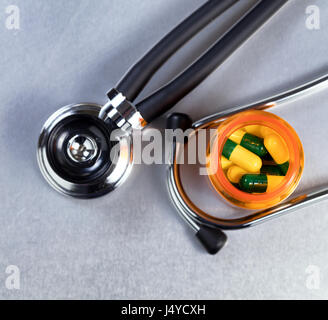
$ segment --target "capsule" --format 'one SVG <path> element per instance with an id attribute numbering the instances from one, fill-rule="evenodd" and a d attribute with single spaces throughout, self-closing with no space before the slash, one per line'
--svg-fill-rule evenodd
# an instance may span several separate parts
<path id="1" fill-rule="evenodd" d="M 251 125 L 244 127 L 244 130 L 248 133 L 256 136 L 261 138 L 265 138 L 266 136 L 270 134 L 274 134 L 275 132 L 274 130 L 265 126 L 259 125 Z"/>
<path id="2" fill-rule="evenodd" d="M 263 165 L 260 172 L 261 174 L 265 174 L 275 176 L 284 176 L 284 175 L 281 170 L 279 166 L 275 165 Z"/>
<path id="3" fill-rule="evenodd" d="M 272 157 L 269 152 L 263 157 L 262 158 L 263 164 L 271 165 L 275 165 L 275 163 Z"/>
<path id="4" fill-rule="evenodd" d="M 242 168 L 248 172 L 251 173 L 255 173 L 259 172 L 262 166 L 262 161 L 260 157 L 229 139 L 228 139 L 223 149 L 222 155 L 226 158 L 231 161 L 236 165 Z"/>
<path id="5" fill-rule="evenodd" d="M 223 170 L 226 170 L 233 165 L 232 161 L 231 161 L 226 158 L 222 156 L 221 157 L 221 166 Z"/>
<path id="6" fill-rule="evenodd" d="M 235 165 L 234 165 L 230 167 L 227 172 L 227 177 L 229 181 L 233 184 L 238 184 L 240 181 L 241 177 L 248 173 L 247 171 L 242 168 L 239 167 Z"/>
<path id="7" fill-rule="evenodd" d="M 288 148 L 285 142 L 276 134 L 271 134 L 267 136 L 266 136 L 264 140 L 264 144 L 266 148 L 284 175 L 286 175 L 289 168 L 289 153 Z"/>
<path id="8" fill-rule="evenodd" d="M 229 138 L 229 139 L 242 146 L 248 150 L 252 152 L 261 157 L 264 157 L 268 152 L 265 147 L 264 144 L 263 139 L 258 137 L 255 135 L 248 133 L 243 130 L 236 130 Z"/>
<path id="9" fill-rule="evenodd" d="M 263 138 L 261 131 L 261 126 L 259 125 L 251 125 L 244 127 L 244 130 L 248 133 L 254 135 L 258 137 Z"/>
<path id="10" fill-rule="evenodd" d="M 239 184 L 241 178 L 248 173 L 246 170 L 235 165 L 231 165 L 228 169 L 226 174 L 229 181 L 233 184 Z M 274 176 L 284 176 L 281 171 L 279 167 L 280 166 L 272 165 L 265 165 L 261 168 L 260 172 L 256 172 L 259 174 L 269 175 Z"/>
<path id="11" fill-rule="evenodd" d="M 281 184 L 285 177 L 283 176 L 275 176 L 263 174 L 246 174 L 240 179 L 239 186 L 241 190 L 246 192 L 249 193 L 260 193 L 271 192 L 274 190 Z"/>

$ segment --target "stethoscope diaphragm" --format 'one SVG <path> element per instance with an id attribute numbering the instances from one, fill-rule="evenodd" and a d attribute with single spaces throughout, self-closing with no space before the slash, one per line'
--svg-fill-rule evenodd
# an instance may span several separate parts
<path id="1" fill-rule="evenodd" d="M 38 144 L 37 157 L 42 174 L 52 187 L 63 194 L 79 198 L 93 198 L 106 194 L 119 186 L 129 174 L 133 161 L 131 140 L 129 135 L 119 130 L 116 125 L 108 120 L 106 123 L 98 118 L 102 106 L 95 104 L 79 104 L 64 107 L 51 116 L 45 124 L 41 132 Z"/>

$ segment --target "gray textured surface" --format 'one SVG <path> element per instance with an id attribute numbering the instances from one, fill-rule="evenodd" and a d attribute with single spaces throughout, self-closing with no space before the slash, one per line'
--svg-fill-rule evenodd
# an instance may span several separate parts
<path id="1" fill-rule="evenodd" d="M 193 299 L 328 298 L 328 256 L 327 215 L 328 203 L 323 203 L 252 229 L 229 233 L 230 244 L 216 257 L 206 255 L 169 203 L 164 182 L 165 166 L 137 166 L 127 183 L 114 193 L 92 201 L 80 201 L 63 197 L 51 189 L 41 177 L 35 160 L 35 148 L 40 129 L 47 117 L 59 107 L 73 102 L 90 101 L 104 103 L 106 90 L 113 86 L 131 64 L 184 17 L 201 4 L 204 0 L 56 0 L 15 0 L 21 11 L 21 31 L 10 31 L 5 28 L 5 9 L 12 1 L 0 0 L 0 96 L 1 100 L 0 115 L 0 298 L 125 298 L 129 299 L 150 298 Z M 200 86 L 176 106 L 175 110 L 190 112 L 195 120 L 224 107 L 266 96 L 300 83 L 327 70 L 328 5 L 326 0 L 292 0 L 281 12 Z M 277 112 L 293 125 L 302 139 L 307 157 L 306 167 L 300 190 L 328 180 L 327 143 L 328 90 L 307 98 Z M 234 11 L 215 22 L 177 54 L 156 76 L 142 95 L 147 94 L 170 79 L 175 73 L 186 66 L 231 23 L 231 19 L 239 16 L 243 9 L 253 2 L 244 0 Z M 315 3 L 321 8 L 321 31 L 309 31 L 305 26 L 305 7 Z M 5 267 L 16 264 L 21 270 L 21 290 L 11 292 L 5 288 Z M 306 267 L 316 265 L 321 269 L 321 285 L 319 290 L 309 290 L 306 286 Z M 162 120 L 154 124 L 161 127 Z"/>

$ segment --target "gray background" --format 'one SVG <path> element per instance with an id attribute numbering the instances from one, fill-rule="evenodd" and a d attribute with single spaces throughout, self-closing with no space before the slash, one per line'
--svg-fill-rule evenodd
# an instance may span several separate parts
<path id="1" fill-rule="evenodd" d="M 0 297 L 15 299 L 55 298 L 146 299 L 197 299 L 328 298 L 328 203 L 322 203 L 251 229 L 229 233 L 230 243 L 218 256 L 210 256 L 205 253 L 169 203 L 165 185 L 165 166 L 136 166 L 129 180 L 117 191 L 102 198 L 90 201 L 81 201 L 64 197 L 52 190 L 43 179 L 38 169 L 35 156 L 38 135 L 45 120 L 58 108 L 72 102 L 105 102 L 105 94 L 137 59 L 168 31 L 201 4 L 204 0 L 46 0 L 15 0 L 21 11 L 21 30 L 11 31 L 5 28 L 5 6 L 12 4 L 11 0 L 0 0 L 0 124 Z M 289 4 L 223 65 L 187 97 L 176 106 L 175 110 L 188 111 L 195 120 L 229 106 L 267 96 L 301 83 L 327 71 L 328 5 L 326 0 L 291 0 Z M 306 167 L 299 192 L 328 179 L 327 142 L 328 91 L 327 90 L 275 111 L 294 126 L 302 140 L 307 158 Z M 242 0 L 238 6 L 213 23 L 166 64 L 141 95 L 147 95 L 189 64 L 255 1 Z M 21 289 L 16 292 L 5 289 L 5 267 L 16 264 L 21 270 Z M 321 11 L 321 30 L 309 31 L 305 25 L 307 5 L 317 4 Z M 306 286 L 308 265 L 316 265 L 320 270 L 320 289 L 310 291 Z M 153 126 L 163 127 L 163 120 L 159 120 Z M 224 206 L 212 210 L 224 211 Z"/>

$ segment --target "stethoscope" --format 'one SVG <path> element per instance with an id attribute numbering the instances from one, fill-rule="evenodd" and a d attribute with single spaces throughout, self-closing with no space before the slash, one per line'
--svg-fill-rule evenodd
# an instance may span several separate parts
<path id="1" fill-rule="evenodd" d="M 87 103 L 69 105 L 62 108 L 51 116 L 46 122 L 41 132 L 38 145 L 37 158 L 41 172 L 50 185 L 61 193 L 78 198 L 94 198 L 111 192 L 124 182 L 130 173 L 133 165 L 133 142 L 131 138 L 133 130 L 143 129 L 155 119 L 165 113 L 198 85 L 285 4 L 289 0 L 261 0 L 248 12 L 220 39 L 202 56 L 181 74 L 157 91 L 138 103 L 133 104 L 139 94 L 155 73 L 178 49 L 214 19 L 234 5 L 239 0 L 210 0 L 192 14 L 165 37 L 136 64 L 130 69 L 117 86 L 108 92 L 108 102 L 103 105 Z M 287 202 L 277 207 L 237 220 L 214 219 L 196 207 L 185 193 L 180 182 L 178 165 L 175 160 L 182 143 L 176 141 L 174 145 L 172 163 L 169 168 L 168 178 L 170 195 L 179 212 L 192 228 L 210 253 L 216 253 L 226 243 L 226 235 L 220 230 L 246 227 L 298 207 L 304 204 L 323 199 L 327 194 L 327 189 L 317 190 L 313 193 Z M 269 101 L 279 104 L 288 98 L 294 97 L 323 85 L 327 85 L 327 78 L 323 78 L 302 87 L 272 99 L 209 117 L 192 125 L 190 120 L 186 115 L 173 114 L 167 123 L 170 128 L 195 128 L 205 127 L 230 115 L 248 108 L 267 109 Z M 116 160 L 111 157 L 113 153 L 117 155 Z"/>

